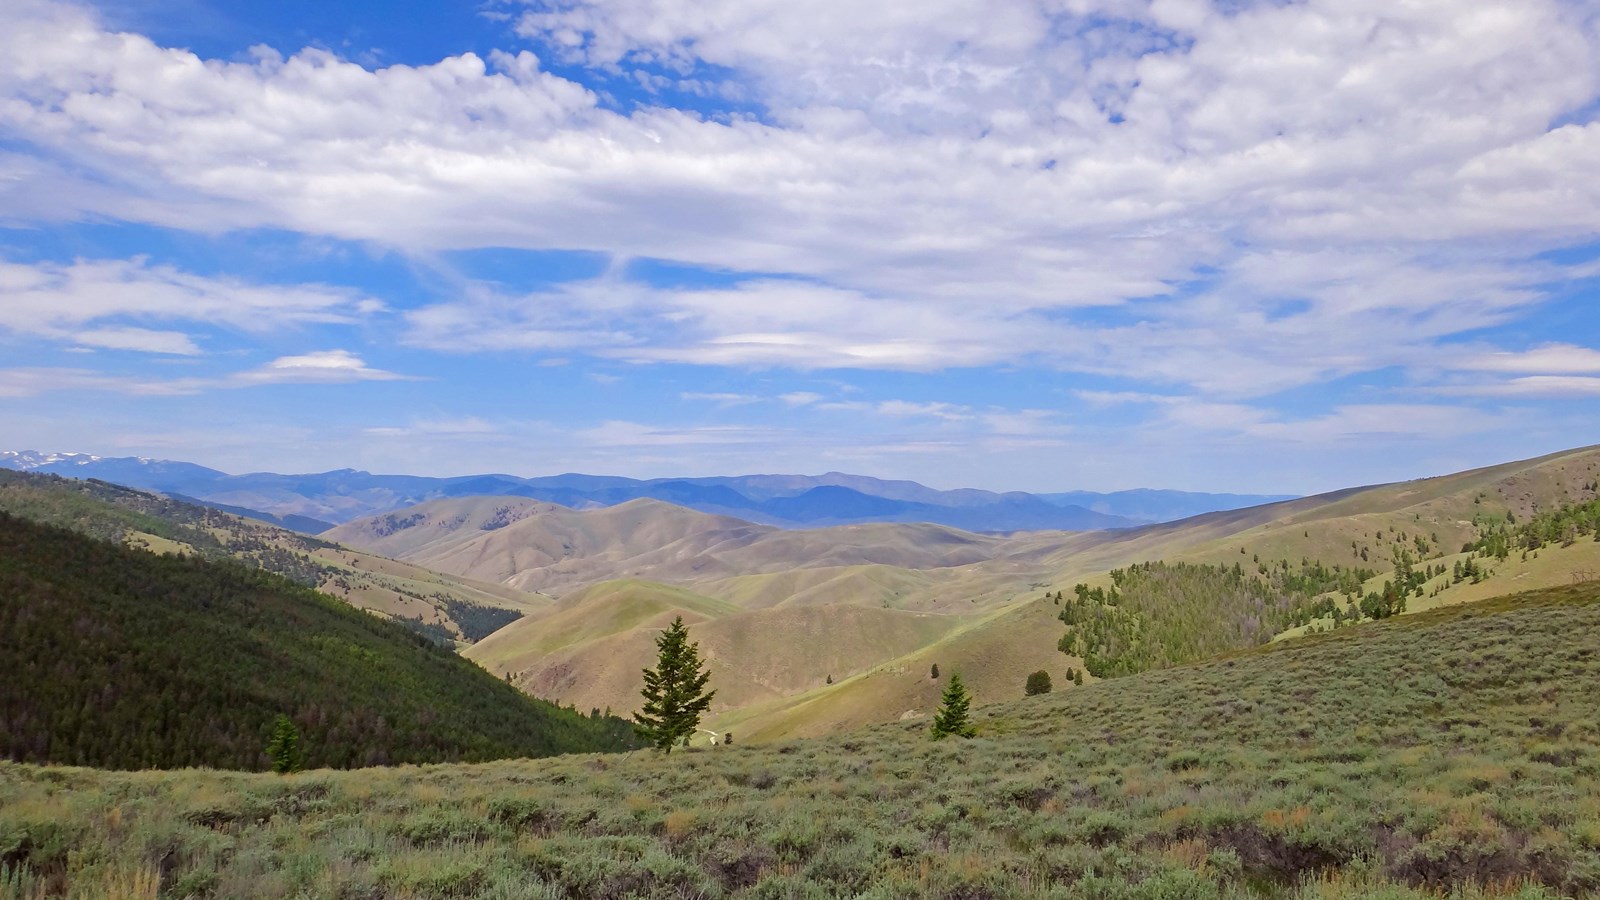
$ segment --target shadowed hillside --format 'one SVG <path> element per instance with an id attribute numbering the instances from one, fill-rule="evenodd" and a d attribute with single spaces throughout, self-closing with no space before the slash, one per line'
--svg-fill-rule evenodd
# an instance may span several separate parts
<path id="1" fill-rule="evenodd" d="M 483 583 L 430 571 L 413 564 L 388 559 L 207 507 L 106 483 L 0 470 L 0 510 L 36 521 L 60 525 L 89 535 L 162 552 L 184 553 L 215 560 L 229 559 L 272 572 L 341 598 L 355 606 L 390 617 L 443 643 L 472 642 L 549 603 L 548 599 L 501 585 Z"/>
<path id="2" fill-rule="evenodd" d="M 0 696 L 0 756 L 18 760 L 122 768 L 200 766 L 261 769 L 268 727 L 278 713 L 288 714 L 303 733 L 306 759 L 313 766 L 350 766 L 405 762 L 476 760 L 631 747 L 631 728 L 618 720 L 592 720 L 525 696 L 468 661 L 404 629 L 275 575 L 228 562 L 153 554 L 0 514 Z"/>

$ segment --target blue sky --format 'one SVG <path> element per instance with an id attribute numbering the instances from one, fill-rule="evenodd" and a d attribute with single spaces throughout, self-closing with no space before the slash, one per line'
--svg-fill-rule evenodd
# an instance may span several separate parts
<path id="1" fill-rule="evenodd" d="M 1600 442 L 1600 23 L 1591 4 L 1522 0 L 1426 3 L 1163 0 L 811 0 L 498 0 L 484 5 L 108 0 L 98 5 L 16 0 L 0 17 L 0 446 L 187 459 L 232 471 L 356 468 L 425 474 L 588 472 L 645 476 L 842 470 L 953 487 L 1042 490 L 1130 488 L 1308 492 L 1450 471 Z"/>

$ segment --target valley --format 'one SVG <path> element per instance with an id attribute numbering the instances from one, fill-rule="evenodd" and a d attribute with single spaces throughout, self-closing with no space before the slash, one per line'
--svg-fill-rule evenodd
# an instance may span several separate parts
<path id="1" fill-rule="evenodd" d="M 102 482 L 0 471 L 0 555 L 14 684 L 0 709 L 10 741 L 0 773 L 0 897 L 513 896 L 1252 897 L 1494 895 L 1509 877 L 1530 900 L 1600 891 L 1600 819 L 1589 801 L 1600 756 L 1590 700 L 1600 686 L 1591 639 L 1600 598 L 1600 447 L 1470 471 L 1111 531 L 980 534 L 928 523 L 879 522 L 806 529 L 774 527 L 643 498 L 582 511 L 523 497 L 449 497 L 349 522 L 312 537 L 218 510 Z M 681 617 L 717 694 L 690 746 L 669 756 L 626 750 L 658 633 Z M 265 724 L 276 711 L 301 727 L 315 772 L 295 775 L 116 773 L 117 768 L 261 768 Z M 929 721 L 956 673 L 975 701 L 976 739 L 930 742 Z M 1055 684 L 1045 696 L 1023 697 L 1023 683 L 1042 670 Z M 169 849 L 159 862 L 143 849 L 158 834 Z M 33 647 L 73 648 L 45 662 Z M 550 761 L 510 758 L 599 751 Z"/>
<path id="2" fill-rule="evenodd" d="M 1111 569 L 1152 561 L 1257 569 L 1313 563 L 1363 573 L 1356 599 L 1394 578 L 1397 548 L 1414 556 L 1416 565 L 1451 567 L 1486 526 L 1595 498 L 1600 479 L 1600 449 L 1584 449 L 1415 482 L 1359 488 L 1157 525 L 1106 532 L 977 535 L 937 526 L 885 523 L 808 530 L 776 529 L 642 499 L 602 510 L 575 510 L 513 498 L 442 500 L 340 526 L 325 536 L 456 575 L 549 593 L 557 601 L 464 652 L 533 693 L 584 709 L 630 710 L 637 701 L 636 675 L 653 653 L 649 635 L 679 614 L 696 625 L 721 689 L 711 726 L 763 739 L 823 735 L 842 727 L 928 715 L 940 687 L 926 676 L 932 664 L 964 673 L 981 703 L 1015 698 L 1028 672 L 1083 669 L 1084 659 L 1058 650 L 1055 595 L 1079 584 L 1107 586 Z M 1430 579 L 1410 608 L 1419 610 L 1572 581 L 1575 573 L 1595 570 L 1593 541 L 1541 550 L 1535 559 L 1497 561 L 1482 580 Z M 765 674 L 774 659 L 787 674 L 780 684 Z M 1230 646 L 1246 647 L 1272 636 L 1269 632 Z"/>

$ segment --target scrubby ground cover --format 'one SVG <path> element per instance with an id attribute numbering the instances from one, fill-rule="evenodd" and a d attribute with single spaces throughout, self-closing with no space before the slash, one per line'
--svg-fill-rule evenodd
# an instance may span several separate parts
<path id="1" fill-rule="evenodd" d="M 1370 623 L 1192 666 L 1163 670 L 979 710 L 977 739 L 930 742 L 925 726 L 884 726 L 837 739 L 677 753 L 309 773 L 285 777 L 210 772 L 132 773 L 0 765 L 0 861 L 11 869 L 0 898 L 76 891 L 79 896 L 352 897 L 1185 897 L 1593 896 L 1600 892 L 1600 593 L 1578 586 Z"/>

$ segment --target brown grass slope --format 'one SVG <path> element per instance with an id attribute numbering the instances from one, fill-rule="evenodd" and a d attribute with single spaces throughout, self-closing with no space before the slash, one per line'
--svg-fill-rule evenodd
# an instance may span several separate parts
<path id="1" fill-rule="evenodd" d="M 789 532 L 644 499 L 601 509 L 577 510 L 516 498 L 469 498 L 429 502 L 406 510 L 349 523 L 326 533 L 328 538 L 462 576 L 551 593 L 563 593 L 588 584 L 616 578 L 634 578 L 693 585 L 756 574 L 785 573 L 796 569 L 884 566 L 916 571 L 982 564 L 1003 554 L 1003 540 L 936 525 L 883 523 Z M 754 606 L 781 603 L 783 595 L 767 594 L 753 599 Z"/>
<path id="2" fill-rule="evenodd" d="M 938 699 L 926 677 L 928 662 L 972 672 L 979 704 L 1017 696 L 1027 672 L 1045 668 L 1060 689 L 1065 668 L 1082 664 L 1054 649 L 1063 627 L 1054 620 L 1055 606 L 1039 598 L 1047 590 L 1068 590 L 1077 581 L 1103 582 L 1109 569 L 1147 560 L 1183 560 L 1230 565 L 1237 562 L 1313 559 L 1374 568 L 1381 573 L 1370 587 L 1376 590 L 1392 567 L 1391 547 L 1421 534 L 1433 548 L 1433 562 L 1451 565 L 1461 544 L 1477 534 L 1473 518 L 1498 520 L 1509 511 L 1521 520 L 1539 510 L 1595 496 L 1586 486 L 1600 480 L 1600 449 L 1591 447 L 1441 477 L 1348 490 L 1245 510 L 1210 514 L 1179 522 L 1120 532 L 1021 535 L 1007 547 L 1012 588 L 1031 578 L 1028 605 L 993 615 L 941 643 L 875 668 L 869 676 L 723 717 L 725 727 L 743 728 L 753 739 L 816 735 L 862 723 L 924 714 Z M 1600 546 L 1589 542 L 1566 548 L 1549 548 L 1530 560 L 1508 559 L 1488 581 L 1449 586 L 1440 596 L 1412 601 L 1414 611 L 1571 582 L 1576 573 L 1600 571 Z"/>
<path id="3" fill-rule="evenodd" d="M 635 580 L 601 583 L 563 599 L 559 608 L 547 615 L 516 622 L 464 652 L 470 657 L 539 696 L 587 710 L 609 708 L 622 714 L 638 707 L 641 669 L 656 664 L 655 636 L 678 615 L 684 618 L 712 676 L 712 686 L 717 692 L 715 712 L 773 700 L 826 684 L 828 677 L 840 680 L 933 643 L 970 622 L 971 618 L 849 605 L 805 606 L 739 611 L 729 603 L 670 586 Z"/>
<path id="4" fill-rule="evenodd" d="M 815 685 L 805 692 L 723 714 L 713 719 L 713 729 L 735 731 L 741 740 L 760 742 L 798 737 L 816 737 L 879 722 L 902 720 L 925 721 L 937 708 L 950 675 L 959 671 L 977 706 L 1022 698 L 1027 675 L 1041 669 L 1050 673 L 1057 690 L 1072 689 L 1065 676 L 1068 667 L 1081 667 L 1081 660 L 1061 654 L 1056 646 L 1061 630 L 1053 604 L 1033 600 L 966 622 L 935 640 L 832 685 Z M 936 664 L 940 674 L 936 680 L 930 673 Z"/>
<path id="5" fill-rule="evenodd" d="M 520 623 L 484 643 L 473 655 L 498 672 L 511 672 L 533 693 L 586 707 L 633 708 L 639 671 L 653 652 L 651 633 L 682 611 L 715 664 L 720 727 L 743 729 L 751 738 L 820 734 L 857 724 L 925 714 L 937 695 L 927 669 L 962 670 L 982 702 L 1018 696 L 1027 673 L 1043 668 L 1061 686 L 1067 669 L 1082 665 L 1054 649 L 1062 629 L 1043 593 L 1103 579 L 1109 569 L 1151 559 L 1219 563 L 1313 559 L 1389 572 L 1393 547 L 1423 537 L 1431 560 L 1444 562 L 1478 531 L 1474 521 L 1517 516 L 1588 496 L 1585 487 L 1600 478 L 1600 449 L 1581 449 L 1435 478 L 1366 487 L 1127 531 L 983 536 L 941 527 L 889 524 L 785 532 L 643 500 L 604 510 L 577 511 L 505 497 L 436 502 L 333 532 L 453 570 L 520 585 L 599 586 L 567 596 L 556 615 Z M 1506 566 L 1502 580 L 1455 586 L 1417 609 L 1510 590 L 1563 583 L 1570 571 L 1592 564 L 1591 554 L 1573 552 Z M 935 612 L 951 619 L 924 633 L 891 612 Z M 638 616 L 641 602 L 652 612 L 621 627 L 570 624 L 618 621 L 619 608 Z M 759 678 L 750 660 L 771 661 Z M 732 608 L 746 610 L 735 631 Z M 717 613 L 712 597 L 730 608 Z"/>

